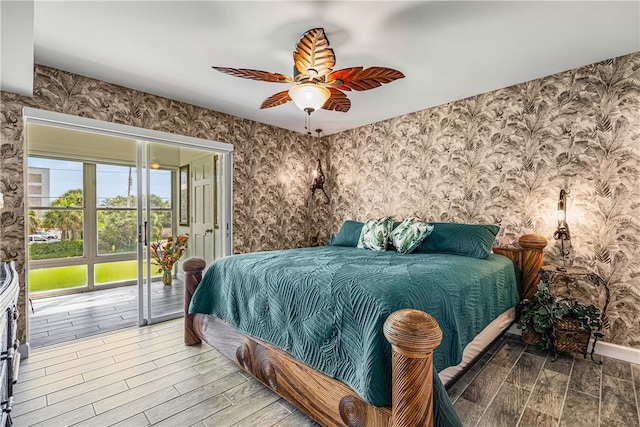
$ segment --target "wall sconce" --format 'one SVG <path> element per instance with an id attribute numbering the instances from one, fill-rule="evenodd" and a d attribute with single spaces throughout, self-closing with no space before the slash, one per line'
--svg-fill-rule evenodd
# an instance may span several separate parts
<path id="1" fill-rule="evenodd" d="M 566 209 L 566 204 L 567 192 L 561 188 L 558 203 L 558 223 L 557 228 L 553 236 L 555 240 L 561 240 L 561 248 L 562 254 L 563 264 L 566 265 L 566 258 L 569 253 L 569 249 L 565 249 L 564 241 L 570 241 L 570 234 L 567 222 Z"/>
<path id="2" fill-rule="evenodd" d="M 313 172 L 314 179 L 311 188 L 312 196 L 316 190 L 321 190 L 323 194 L 325 199 L 323 204 L 329 204 L 330 200 L 324 189 L 325 178 L 324 174 L 322 170 L 320 158 L 318 160 L 317 168 Z"/>

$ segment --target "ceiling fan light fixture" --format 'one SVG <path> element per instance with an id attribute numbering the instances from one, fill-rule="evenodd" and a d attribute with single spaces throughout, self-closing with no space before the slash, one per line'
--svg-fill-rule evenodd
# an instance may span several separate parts
<path id="1" fill-rule="evenodd" d="M 325 103 L 331 96 L 329 89 L 314 83 L 302 83 L 291 88 L 288 93 L 290 98 L 292 99 L 298 108 L 308 113 L 309 114 L 322 108 Z"/>
<path id="2" fill-rule="evenodd" d="M 313 28 L 304 33 L 300 38 L 293 53 L 294 67 L 292 77 L 283 74 L 245 68 L 213 67 L 217 71 L 233 76 L 257 81 L 296 84 L 289 90 L 282 90 L 264 100 L 259 108 L 264 109 L 279 106 L 293 100 L 299 109 L 305 112 L 305 127 L 307 134 L 311 135 L 310 114 L 320 109 L 345 113 L 350 110 L 351 103 L 344 91 L 363 91 L 370 90 L 404 77 L 403 73 L 394 69 L 376 66 L 365 68 L 361 66 L 350 67 L 334 71 L 335 56 L 323 28 Z"/>

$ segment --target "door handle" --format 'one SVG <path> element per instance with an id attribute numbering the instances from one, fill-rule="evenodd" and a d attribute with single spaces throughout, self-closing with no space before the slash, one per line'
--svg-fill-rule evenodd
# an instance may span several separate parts
<path id="1" fill-rule="evenodd" d="M 143 243 L 143 247 L 148 245 L 147 241 L 146 232 L 147 227 L 147 223 L 145 220 L 144 224 L 139 226 L 138 237 L 138 241 L 139 243 Z"/>
<path id="2" fill-rule="evenodd" d="M 206 229 L 204 233 L 204 235 L 206 235 L 212 233 L 213 233 L 213 229 L 211 228 L 207 229 Z"/>

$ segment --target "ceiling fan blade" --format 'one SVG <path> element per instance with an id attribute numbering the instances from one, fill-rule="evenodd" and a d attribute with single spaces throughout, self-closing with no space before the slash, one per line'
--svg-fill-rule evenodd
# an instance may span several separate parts
<path id="1" fill-rule="evenodd" d="M 372 89 L 401 78 L 405 77 L 403 73 L 394 69 L 383 67 L 371 67 L 364 69 L 361 67 L 350 68 L 336 71 L 327 76 L 327 82 L 331 84 L 333 88 L 344 90 L 351 90 L 362 91 Z M 360 70 L 355 72 L 359 68 Z"/>
<path id="2" fill-rule="evenodd" d="M 264 71 L 248 69 L 238 68 L 219 67 L 213 66 L 212 68 L 220 72 L 234 76 L 252 80 L 281 83 L 293 83 L 293 79 L 291 77 L 281 74 Z"/>
<path id="3" fill-rule="evenodd" d="M 260 108 L 262 109 L 269 108 L 277 106 L 284 104 L 289 101 L 292 101 L 289 95 L 288 90 L 284 90 L 286 91 L 279 92 L 264 100 Z"/>
<path id="4" fill-rule="evenodd" d="M 323 28 L 315 28 L 308 31 L 302 35 L 297 44 L 293 55 L 294 61 L 294 78 L 299 81 L 323 77 L 330 73 L 335 65 L 335 56 L 333 51 L 330 47 Z"/>
<path id="5" fill-rule="evenodd" d="M 325 103 L 322 108 L 326 110 L 342 112 L 348 112 L 351 106 L 351 102 L 343 92 L 334 88 L 329 88 L 331 95 L 329 99 Z"/>
<path id="6" fill-rule="evenodd" d="M 349 91 L 352 89 L 343 85 L 345 81 L 350 81 L 364 69 L 361 65 L 357 67 L 352 67 L 334 71 L 328 75 L 326 79 L 327 83 L 334 87 L 340 87 L 341 90 L 345 90 Z"/>

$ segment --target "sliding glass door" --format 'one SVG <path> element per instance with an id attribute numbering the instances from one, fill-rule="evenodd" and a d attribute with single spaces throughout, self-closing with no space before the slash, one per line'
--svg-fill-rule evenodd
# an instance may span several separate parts
<path id="1" fill-rule="evenodd" d="M 161 256 L 168 240 L 176 233 L 176 224 L 174 220 L 175 200 L 176 169 L 171 160 L 156 158 L 152 164 L 149 157 L 153 146 L 159 144 L 135 140 L 136 163 L 132 166 L 108 165 L 96 165 L 96 237 L 97 262 L 95 266 L 95 286 L 112 286 L 118 283 L 135 281 L 138 286 L 138 323 L 142 325 L 167 318 L 180 316 L 182 312 L 180 293 L 184 290 L 182 280 L 176 280 L 162 288 L 163 269 L 159 266 L 163 261 Z M 175 265 L 165 270 L 171 277 L 175 277 Z M 159 255 L 155 260 L 152 253 Z"/>
<path id="2" fill-rule="evenodd" d="M 87 155 L 83 160 L 29 156 L 29 286 L 35 297 L 39 297 L 97 290 L 137 284 L 137 315 L 140 326 L 182 315 L 184 285 L 179 263 L 189 256 L 201 256 L 209 264 L 223 253 L 220 229 L 222 200 L 217 200 L 224 192 L 218 187 L 222 180 L 218 173 L 224 154 L 202 150 L 186 149 L 155 142 L 128 140 L 119 142 L 122 153 L 129 152 L 130 159 L 121 154 L 119 160 Z"/>
<path id="3" fill-rule="evenodd" d="M 137 191 L 141 196 L 137 198 L 138 250 L 139 315 L 141 324 L 154 323 L 181 316 L 183 312 L 184 281 L 178 277 L 179 260 L 174 257 L 175 250 L 180 250 L 181 241 L 176 219 L 176 210 L 178 206 L 178 166 L 175 162 L 179 152 L 178 148 L 152 142 L 138 141 L 138 162 Z M 172 169 L 167 169 L 171 163 Z"/>
<path id="4" fill-rule="evenodd" d="M 208 262 L 231 253 L 232 149 L 230 145 L 38 110 L 24 109 L 27 122 L 29 222 L 28 297 L 41 298 L 134 285 L 136 289 L 137 323 L 143 325 L 183 316 L 184 280 L 180 263 L 190 256 L 205 257 Z M 183 254 L 179 257 L 166 258 L 177 249 Z"/>

